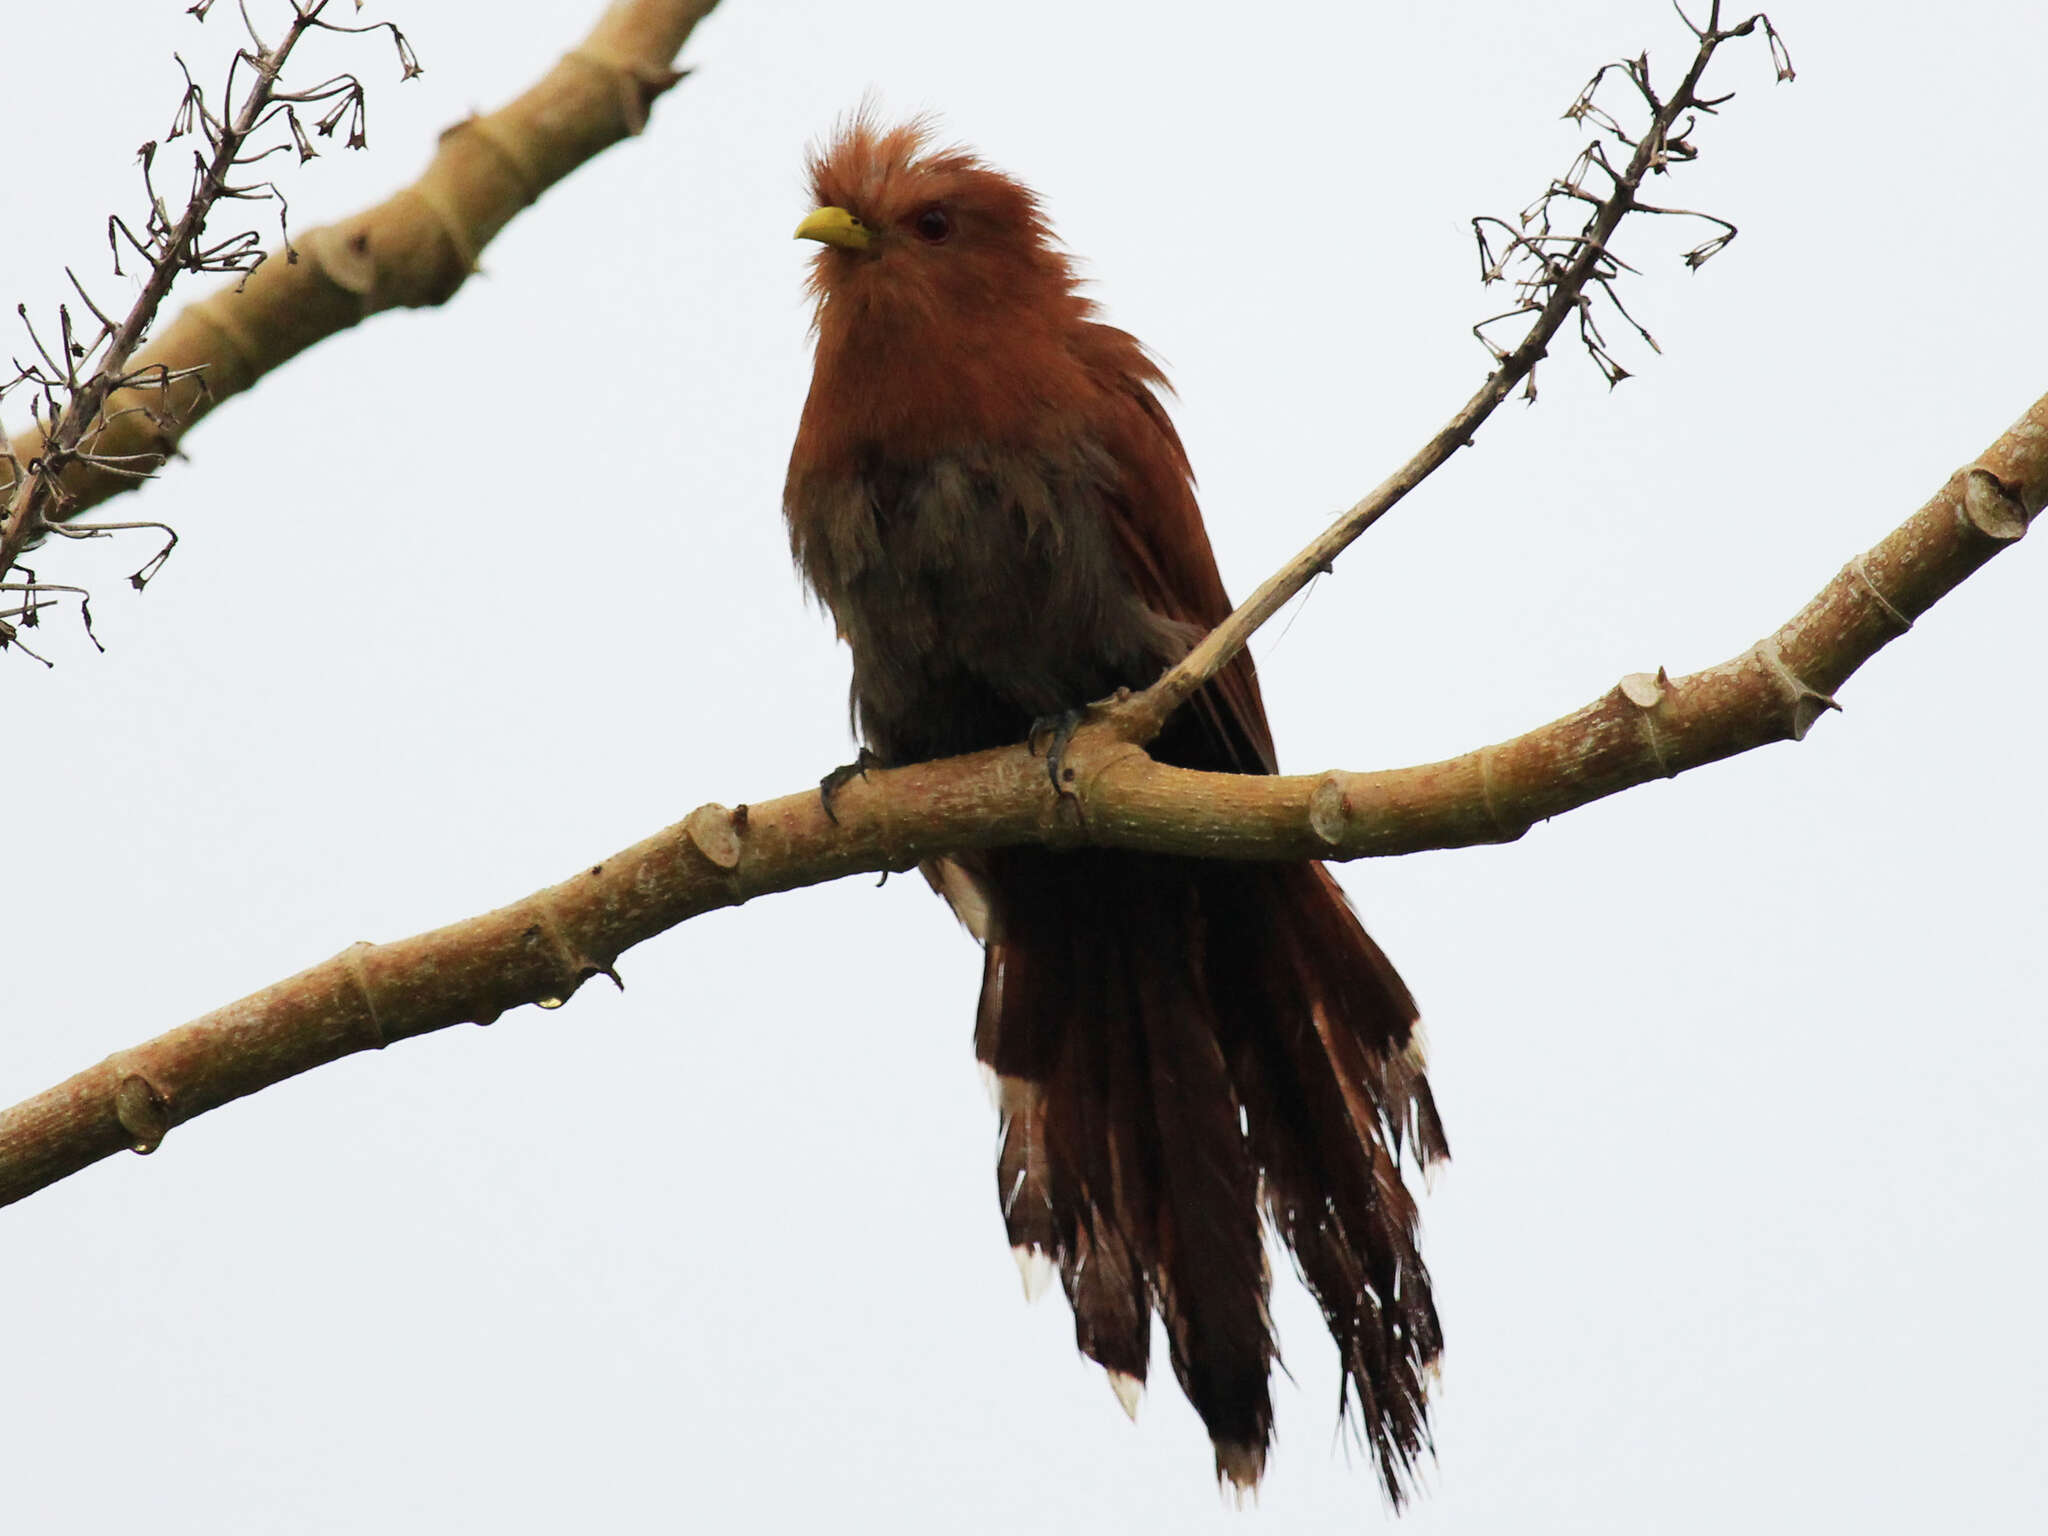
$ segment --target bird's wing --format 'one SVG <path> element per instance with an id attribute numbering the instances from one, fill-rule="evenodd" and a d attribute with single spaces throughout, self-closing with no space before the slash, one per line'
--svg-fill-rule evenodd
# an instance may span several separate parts
<path id="1" fill-rule="evenodd" d="M 1166 387 L 1163 375 L 1133 337 L 1110 326 L 1089 324 L 1084 357 L 1105 395 L 1104 446 L 1123 474 L 1111 510 L 1118 553 L 1140 600 L 1163 618 L 1188 628 L 1190 644 L 1223 620 L 1232 610 L 1195 497 L 1188 458 L 1157 391 Z M 1197 697 L 1190 709 L 1204 722 L 1206 742 L 1174 755 L 1170 747 L 1187 733 L 1168 730 L 1169 761 L 1192 755 L 1183 765 L 1246 772 L 1276 773 L 1277 760 L 1255 670 L 1248 652 L 1241 652 Z"/>

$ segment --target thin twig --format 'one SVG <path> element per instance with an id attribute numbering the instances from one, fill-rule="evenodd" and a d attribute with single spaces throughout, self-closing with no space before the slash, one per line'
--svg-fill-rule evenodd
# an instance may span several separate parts
<path id="1" fill-rule="evenodd" d="M 1144 692 L 1101 708 L 1095 725 L 1138 744 L 1153 740 L 1173 713 L 1235 658 L 1256 631 L 1392 507 L 1473 439 L 1474 433 L 1533 371 L 1566 321 L 1578 313 L 1586 343 L 1612 383 L 1621 371 L 1604 349 L 1586 304 L 1587 284 L 1612 275 L 1609 242 L 1622 220 L 1634 207 L 1643 180 L 1673 158 L 1691 158 L 1691 146 L 1678 150 L 1673 130 L 1683 116 L 1703 107 L 1696 88 L 1719 46 L 1760 29 L 1769 37 L 1781 80 L 1790 78 L 1790 67 L 1770 21 L 1759 14 L 1729 29 L 1719 27 L 1720 3 L 1716 0 L 1705 28 L 1693 27 L 1699 45 L 1690 67 L 1669 99 L 1660 99 L 1651 86 L 1646 57 L 1602 68 L 1567 115 L 1588 119 L 1634 149 L 1626 168 L 1614 173 L 1596 146 L 1574 165 L 1606 169 L 1614 184 L 1572 240 L 1573 255 L 1550 255 L 1539 242 L 1553 239 L 1545 222 L 1534 236 L 1514 232 L 1513 240 L 1538 254 L 1541 274 L 1529 284 L 1546 294 L 1539 306 L 1526 303 L 1496 320 L 1533 310 L 1537 317 L 1519 343 L 1508 351 L 1492 346 L 1498 364 L 1477 392 L 1417 453 L 1262 584 L 1179 662 Z M 1610 70 L 1622 70 L 1653 109 L 1652 121 L 1637 140 L 1629 140 L 1618 123 L 1590 105 L 1591 94 Z M 1524 217 L 1547 221 L 1546 203 L 1552 194 L 1591 200 L 1570 175 Z M 1482 236 L 1482 270 L 1498 280 L 1505 260 L 1489 261 Z"/>
<path id="2" fill-rule="evenodd" d="M 275 45 L 262 40 L 244 0 L 237 1 L 249 45 L 236 49 L 227 69 L 222 116 L 216 114 L 183 58 L 175 56 L 184 84 L 165 143 L 188 134 L 204 141 L 204 153 L 193 152 L 190 189 L 184 213 L 174 220 L 155 183 L 158 142 L 144 142 L 139 153 L 147 210 L 139 231 L 117 214 L 106 225 L 117 277 L 124 248 L 148 264 L 141 291 L 123 320 L 103 311 L 69 267 L 65 273 L 99 329 L 87 340 L 74 325 L 69 303 L 58 305 L 58 343 L 53 350 L 21 305 L 18 312 L 41 364 L 17 365 L 15 377 L 0 384 L 0 398 L 26 384 L 37 432 L 22 444 L 0 443 L 0 577 L 19 566 L 20 557 L 80 510 L 80 488 L 149 480 L 167 455 L 116 426 L 139 412 L 163 438 L 171 433 L 173 384 L 194 380 L 184 400 L 203 404 L 211 392 L 195 370 L 135 359 L 171 286 L 184 273 L 231 273 L 245 282 L 266 259 L 261 236 L 247 228 L 206 243 L 205 224 L 224 202 L 273 202 L 287 263 L 297 263 L 285 195 L 273 180 L 232 181 L 233 174 L 295 147 L 302 161 L 313 154 L 295 109 L 325 104 L 324 132 L 346 117 L 352 147 L 361 147 L 365 88 L 355 74 L 341 73 L 305 90 L 284 90 L 279 78 L 295 47 L 309 31 L 390 32 L 405 79 L 421 73 L 409 43 L 393 23 L 348 27 L 324 19 L 332 0 L 286 0 L 291 18 Z M 139 587 L 158 569 L 176 543 L 174 536 L 130 580 Z M 257 136 L 283 128 L 284 140 L 257 148 Z M 0 630 L 0 650 L 19 639 L 12 627 Z M 90 612 L 81 594 L 80 615 L 92 640 Z M 190 7 L 202 21 L 211 4 Z"/>
<path id="3" fill-rule="evenodd" d="M 295 6 L 292 20 L 278 43 L 252 61 L 257 79 L 230 124 L 209 129 L 212 150 L 184 213 L 155 248 L 149 274 L 124 320 L 115 328 L 95 374 L 74 389 L 52 423 L 41 452 L 14 487 L 4 517 L 0 517 L 0 576 L 12 568 L 21 553 L 43 534 L 52 501 L 59 495 L 59 477 L 98 416 L 180 272 L 193 262 L 196 241 L 212 209 L 229 191 L 228 178 L 248 138 L 262 121 L 279 74 L 296 44 L 316 23 L 328 0 L 309 0 L 303 7 Z M 193 105 L 196 90 L 189 76 L 183 113 Z M 135 242 L 147 255 L 151 247 Z"/>
<path id="4" fill-rule="evenodd" d="M 266 259 L 243 279 L 188 304 L 145 345 L 139 359 L 170 368 L 165 383 L 189 381 L 182 389 L 152 390 L 149 422 L 127 419 L 119 408 L 105 412 L 106 440 L 123 452 L 171 458 L 195 423 L 305 348 L 389 308 L 437 306 L 452 297 L 474 272 L 477 258 L 510 220 L 595 155 L 643 130 L 651 104 L 683 77 L 674 58 L 717 0 L 618 0 L 556 65 L 517 98 L 489 113 L 458 122 L 442 135 L 432 161 L 418 180 L 384 201 L 325 227 L 293 236 L 301 261 Z M 74 459 L 62 504 L 46 511 L 51 522 L 77 515 L 135 486 L 132 477 L 91 473 Z M 42 437 L 33 431 L 9 442 L 0 436 L 0 504 L 20 465 L 38 457 Z"/>

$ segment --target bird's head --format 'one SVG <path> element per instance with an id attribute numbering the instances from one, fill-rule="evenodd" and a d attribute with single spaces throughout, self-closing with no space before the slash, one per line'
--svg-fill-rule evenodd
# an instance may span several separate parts
<path id="1" fill-rule="evenodd" d="M 904 323 L 982 323 L 1030 313 L 1071 320 L 1086 303 L 1073 296 L 1074 277 L 1031 191 L 960 148 L 934 146 L 932 123 L 922 118 L 885 128 L 865 108 L 842 123 L 830 141 L 812 152 L 808 169 L 815 206 L 799 225 L 795 237 L 820 242 L 809 282 L 822 318 L 842 300 L 871 318 Z"/>

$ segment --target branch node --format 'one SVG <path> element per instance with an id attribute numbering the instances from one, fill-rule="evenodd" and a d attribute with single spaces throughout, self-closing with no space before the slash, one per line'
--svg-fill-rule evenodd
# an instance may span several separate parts
<path id="1" fill-rule="evenodd" d="M 1671 691 L 1671 681 L 1661 665 L 1655 674 L 1634 673 L 1624 676 L 1617 686 L 1622 697 L 1635 708 L 1646 741 L 1663 778 L 1672 778 L 1679 771 L 1667 755 L 1657 723 L 1657 713 Z"/>
<path id="2" fill-rule="evenodd" d="M 558 992 L 550 992 L 536 999 L 537 1006 L 550 1010 L 562 1007 L 584 982 L 598 975 L 606 975 L 623 992 L 623 984 L 612 965 L 598 962 L 567 941 L 557 914 L 552 891 L 541 891 L 532 898 L 531 906 L 539 921 L 527 929 L 527 938 L 544 937 L 553 949 L 565 983 Z"/>
<path id="3" fill-rule="evenodd" d="M 1754 646 L 1753 653 L 1776 682 L 1791 704 L 1790 740 L 1801 741 L 1819 717 L 1830 710 L 1839 711 L 1841 707 L 1833 697 L 1815 690 L 1790 669 L 1784 660 L 1776 636 Z"/>
<path id="4" fill-rule="evenodd" d="M 1494 794 L 1492 763 L 1495 747 L 1490 746 L 1479 749 L 1475 755 L 1480 793 L 1483 808 L 1490 824 L 1498 835 L 1497 841 L 1507 842 L 1518 840 L 1528 829 L 1528 822 L 1511 828 L 1502 818 Z"/>
<path id="5" fill-rule="evenodd" d="M 377 264 L 371 253 L 369 231 L 361 226 L 367 222 L 367 215 L 358 215 L 350 220 L 310 231 L 300 239 L 300 248 L 312 257 L 315 268 L 343 291 L 365 301 L 364 314 L 372 313 L 368 300 L 376 284 Z"/>
<path id="6" fill-rule="evenodd" d="M 141 1155 L 149 1155 L 160 1145 L 171 1124 L 169 1103 L 165 1095 L 143 1076 L 132 1073 L 121 1078 L 114 1095 L 114 1108 L 117 1119 L 129 1137 L 131 1150 Z"/>
<path id="7" fill-rule="evenodd" d="M 1311 830 L 1324 845 L 1334 849 L 1340 846 L 1352 809 L 1350 798 L 1345 786 L 1345 775 L 1333 770 L 1324 776 L 1311 794 L 1308 809 L 1308 819 Z"/>
<path id="8" fill-rule="evenodd" d="M 683 828 L 690 841 L 703 856 L 718 868 L 729 872 L 737 869 L 743 853 L 742 836 L 747 824 L 746 807 L 734 811 L 714 802 L 699 806 L 684 821 Z"/>
<path id="9" fill-rule="evenodd" d="M 1125 738 L 1112 711 L 1122 699 L 1103 700 L 1089 707 L 1090 721 L 1077 731 L 1064 751 L 1050 819 L 1041 824 L 1072 830 L 1087 826 L 1087 804 L 1106 775 L 1131 762 L 1144 764 L 1153 761 L 1144 747 Z"/>
<path id="10" fill-rule="evenodd" d="M 1913 627 L 1914 620 L 1903 612 L 1879 589 L 1866 568 L 1867 552 L 1859 555 L 1844 568 L 1894 626 L 1895 635 L 1902 635 Z"/>
<path id="11" fill-rule="evenodd" d="M 370 941 L 357 941 L 342 952 L 342 958 L 361 999 L 370 1037 L 374 1048 L 381 1050 L 389 1043 L 368 978 L 365 963 L 366 954 L 375 947 Z"/>
<path id="12" fill-rule="evenodd" d="M 435 290 L 438 302 L 443 302 L 459 289 L 463 281 L 478 270 L 479 246 L 469 238 L 469 226 L 462 213 L 437 185 L 429 179 L 424 179 L 408 191 L 429 211 L 440 235 L 454 256 L 456 269 L 453 282 Z"/>
<path id="13" fill-rule="evenodd" d="M 545 190 L 547 182 L 523 151 L 524 147 L 491 116 L 473 113 L 466 118 L 451 125 L 442 132 L 439 140 L 446 142 L 463 135 L 473 135 L 508 171 L 527 202 L 531 203 Z"/>
<path id="14" fill-rule="evenodd" d="M 1980 466 L 1966 470 L 1958 507 L 1959 516 L 1968 527 L 1997 542 L 2005 543 L 2020 539 L 2027 531 L 2029 519 L 2018 497 L 1997 477 Z"/>
<path id="15" fill-rule="evenodd" d="M 644 64 L 612 55 L 587 43 L 569 52 L 565 57 L 597 70 L 616 81 L 622 123 L 628 136 L 638 136 L 644 131 L 653 102 L 685 77 L 691 71 L 649 67 Z"/>
<path id="16" fill-rule="evenodd" d="M 1639 672 L 1624 675 L 1617 687 L 1627 701 L 1643 710 L 1652 710 L 1663 700 L 1669 680 L 1665 671 L 1661 666 L 1656 674 Z"/>

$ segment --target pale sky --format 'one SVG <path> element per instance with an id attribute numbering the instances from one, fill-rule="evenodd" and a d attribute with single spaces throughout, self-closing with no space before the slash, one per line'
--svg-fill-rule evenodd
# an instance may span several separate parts
<path id="1" fill-rule="evenodd" d="M 1558 116 L 1597 64 L 1644 48 L 1669 80 L 1691 41 L 1660 2 L 1201 5 L 725 2 L 644 138 L 612 150 L 516 221 L 445 310 L 383 316 L 301 358 L 195 431 L 184 463 L 120 511 L 171 520 L 184 543 L 146 595 L 123 585 L 148 544 L 43 552 L 45 575 L 91 582 L 103 657 L 62 617 L 37 642 L 56 670 L 3 656 L 8 870 L 0 1098 L 7 1102 L 364 939 L 393 939 L 511 901 L 715 801 L 791 793 L 846 759 L 845 656 L 791 573 L 778 492 L 808 372 L 802 151 L 862 96 L 942 114 L 948 131 L 1037 187 L 1108 313 L 1165 359 L 1224 575 L 1240 596 L 1414 449 L 1484 376 L 1470 215 L 1516 211 L 1569 163 L 1582 136 Z M 1279 1267 L 1278 1449 L 1256 1510 L 1224 1508 L 1201 1427 L 1162 1367 L 1131 1427 L 1054 1297 L 1025 1306 L 996 1210 L 993 1125 L 969 1049 L 979 953 L 919 881 L 861 878 L 708 916 L 624 956 L 625 986 L 355 1057 L 218 1111 L 0 1213 L 0 1524 L 20 1533 L 683 1530 L 1282 1532 L 1388 1525 L 1370 1469 L 1335 1440 L 1335 1356 L 1306 1293 Z M 1349 865 L 1343 881 L 1422 1002 L 1455 1159 L 1423 1206 L 1447 1340 L 1434 1465 L 1403 1525 L 1416 1533 L 2028 1530 L 2048 1496 L 2044 887 L 2041 552 L 2026 543 L 1969 581 L 1854 679 L 1812 734 L 1543 824 L 1515 845 Z M 1255 645 L 1286 767 L 1388 767 L 1457 753 L 1575 709 L 1628 672 L 1717 663 L 1774 628 L 2048 390 L 2039 6 L 1786 3 L 1773 9 L 1801 73 L 1775 87 L 1761 45 L 1732 46 L 1709 83 L 1739 91 L 1662 197 L 1733 219 L 1742 236 L 1696 276 L 1674 259 L 1697 235 L 1625 229 L 1632 306 L 1664 351 L 1620 344 L 1634 377 L 1614 393 L 1567 347 L 1467 453 L 1377 528 Z M 65 266 L 105 274 L 104 216 L 135 209 L 134 146 L 164 131 L 179 91 L 170 49 L 217 77 L 234 17 L 129 5 L 9 7 L 1 123 L 12 149 L 0 299 L 49 312 Z M 327 50 L 371 81 L 371 149 L 287 173 L 295 226 L 341 217 L 415 176 L 442 124 L 515 95 L 587 29 L 597 0 L 526 0 L 512 21 L 450 0 L 377 0 L 413 37 L 427 74 L 402 89 L 381 42 Z"/>

